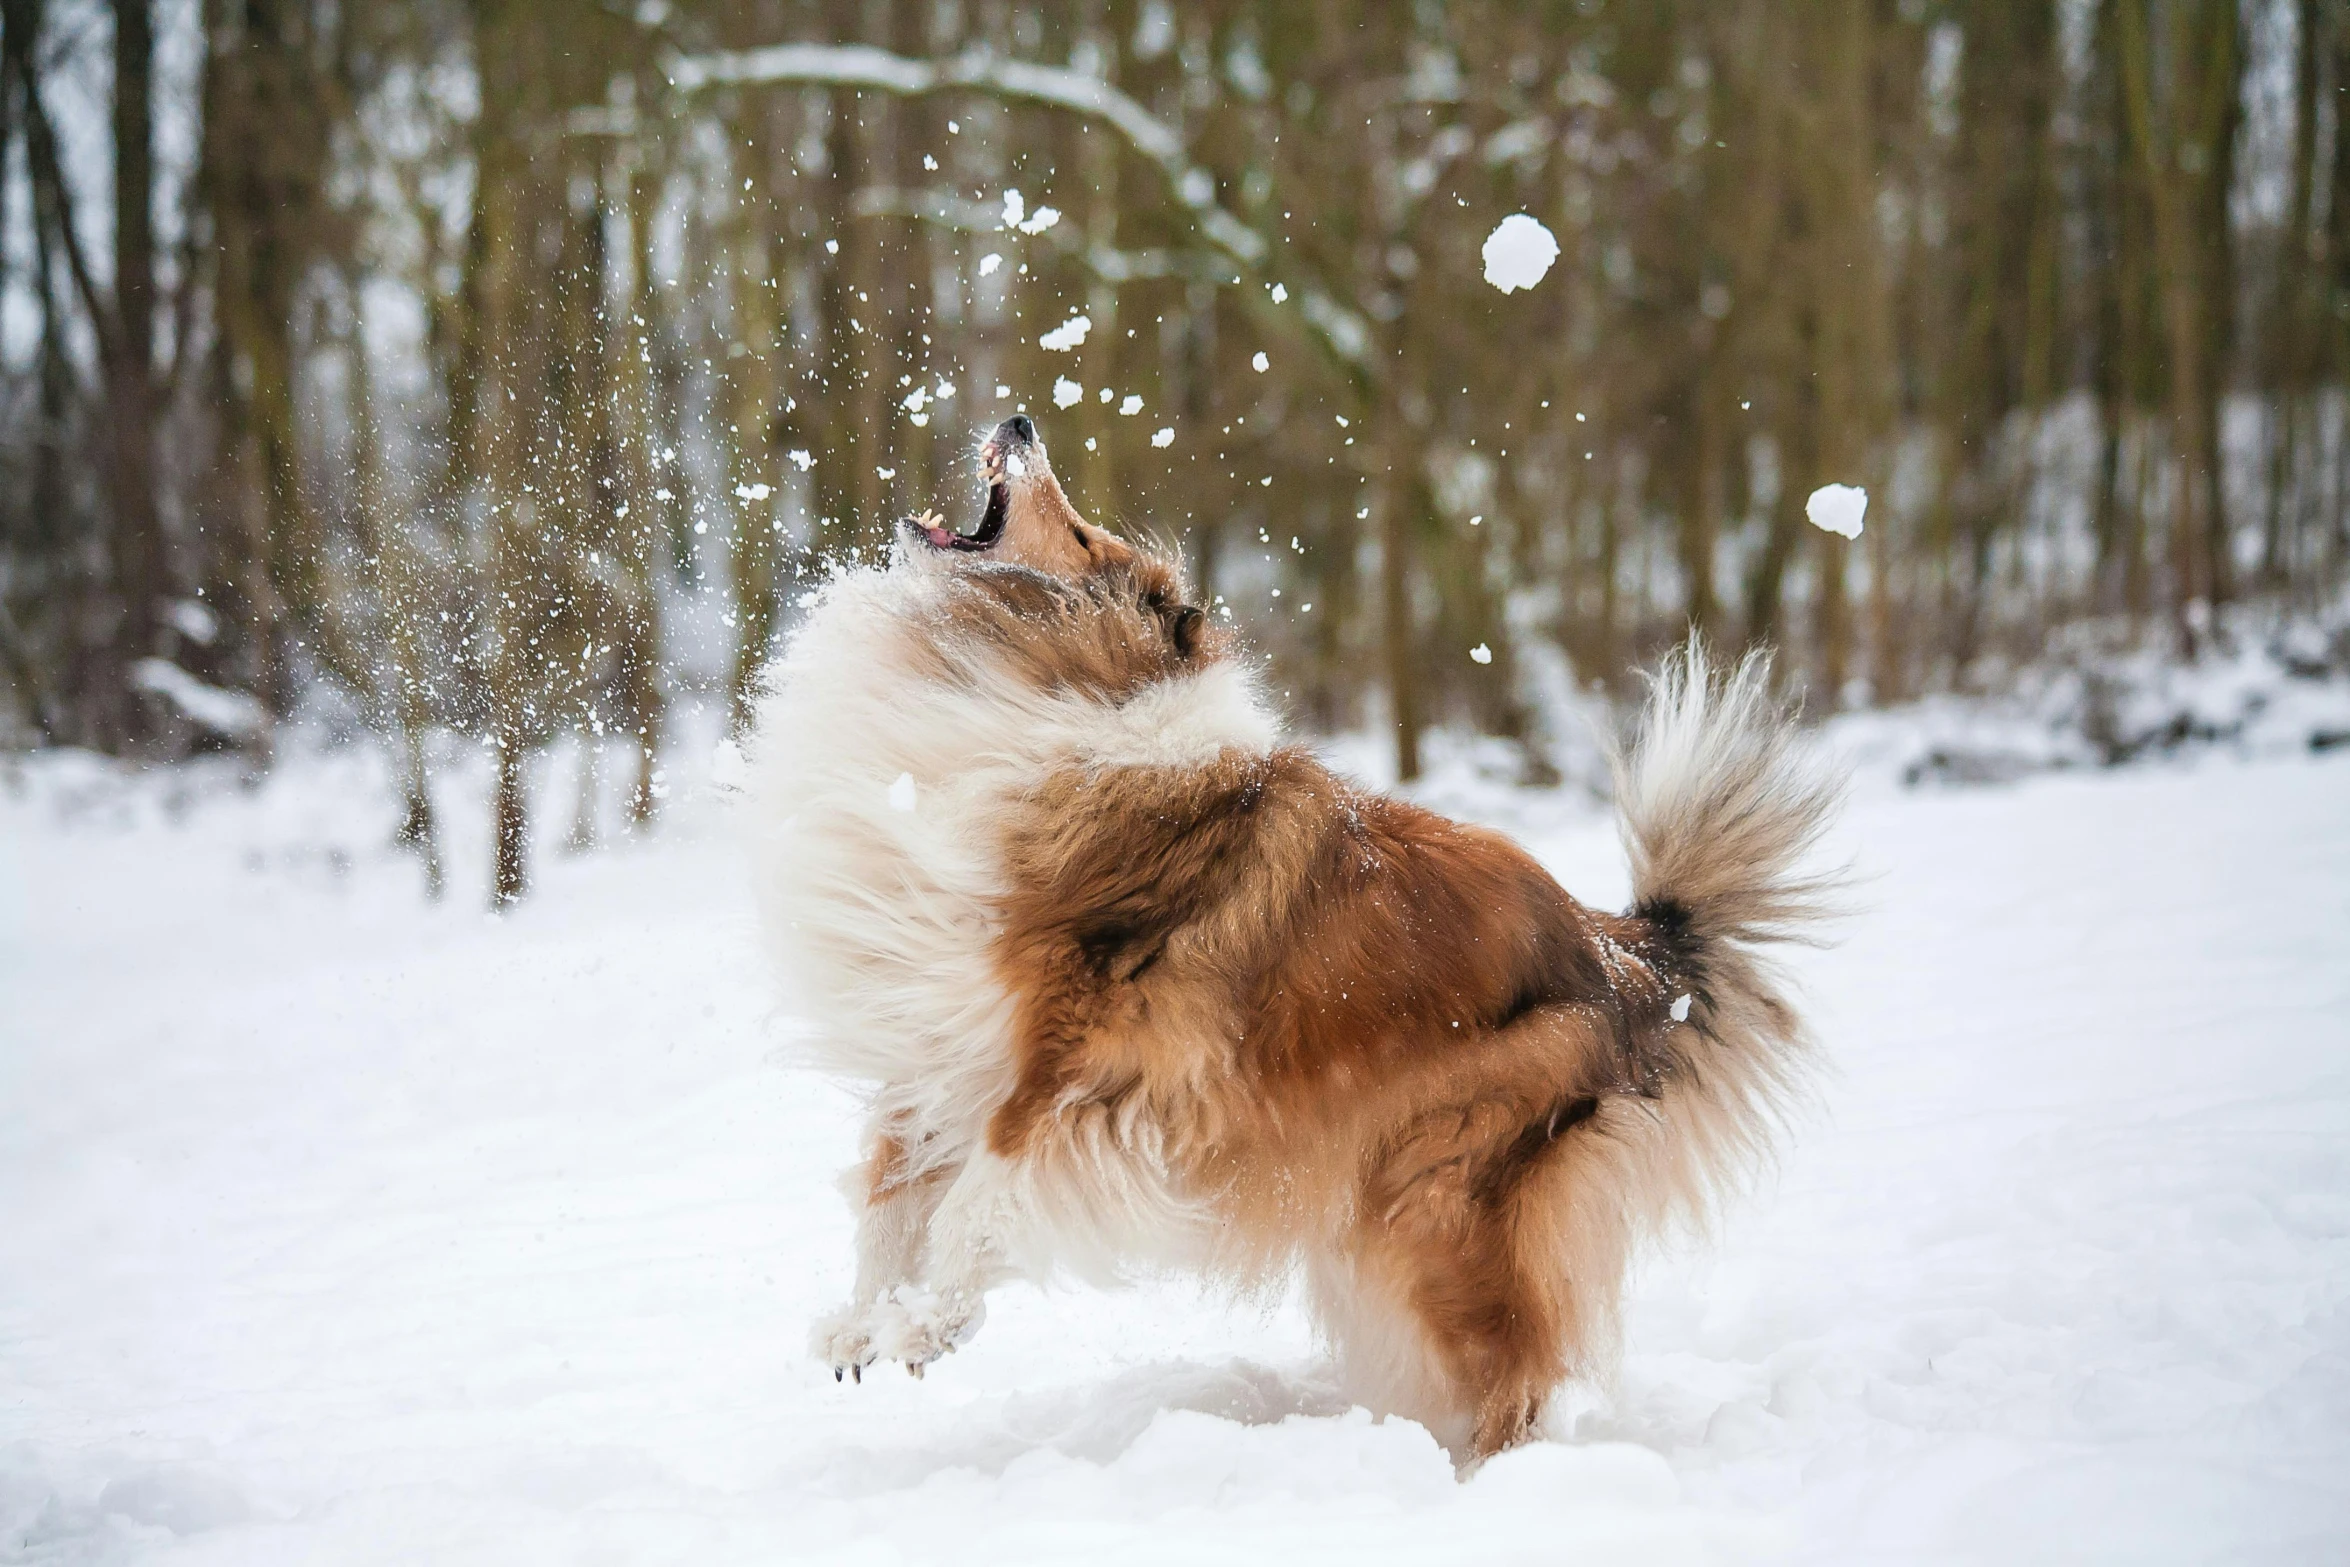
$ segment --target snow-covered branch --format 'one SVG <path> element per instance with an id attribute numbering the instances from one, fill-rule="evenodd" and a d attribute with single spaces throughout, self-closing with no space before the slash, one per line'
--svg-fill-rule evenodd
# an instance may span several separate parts
<path id="1" fill-rule="evenodd" d="M 685 93 L 726 85 L 834 85 L 912 96 L 960 89 L 1063 108 L 1101 121 L 1119 133 L 1130 147 L 1160 170 L 1177 199 L 1192 212 L 1203 236 L 1228 258 L 1253 271 L 1267 259 L 1265 238 L 1215 202 L 1215 177 L 1189 158 L 1179 132 L 1107 81 L 1076 70 L 1008 59 L 978 48 L 938 61 L 915 59 L 871 46 L 802 43 L 674 57 L 665 66 L 671 83 Z M 1317 292 L 1308 295 L 1318 308 L 1306 312 L 1307 325 L 1341 360 L 1361 364 L 1369 334 L 1352 314 Z"/>
<path id="2" fill-rule="evenodd" d="M 676 57 L 666 67 L 671 83 L 687 93 L 712 86 L 801 84 L 850 86 L 911 96 L 958 88 L 1060 107 L 1104 121 L 1163 173 L 1180 200 L 1193 211 L 1205 236 L 1236 259 L 1253 268 L 1265 258 L 1265 242 L 1259 234 L 1215 203 L 1213 177 L 1188 159 L 1180 135 L 1130 96 L 1101 79 L 1074 70 L 1007 59 L 976 49 L 942 61 L 917 60 L 866 45 L 785 44 L 750 50 Z"/>

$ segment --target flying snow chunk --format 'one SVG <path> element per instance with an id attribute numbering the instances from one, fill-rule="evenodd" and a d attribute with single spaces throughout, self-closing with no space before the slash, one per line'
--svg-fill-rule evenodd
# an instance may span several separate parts
<path id="1" fill-rule="evenodd" d="M 1155 448 L 1166 448 L 1172 444 L 1175 433 L 1171 427 L 1163 427 L 1154 432 L 1151 438 L 1151 445 Z"/>
<path id="2" fill-rule="evenodd" d="M 1520 213 L 1505 218 L 1487 237 L 1482 248 L 1485 280 L 1505 293 L 1531 288 L 1541 281 L 1559 254 L 1559 246 L 1550 231 L 1531 215 Z"/>
<path id="3" fill-rule="evenodd" d="M 1002 227 L 1010 229 L 1019 227 L 1025 213 L 1025 204 L 1023 194 L 1018 189 L 1010 189 L 1004 194 L 1002 212 Z"/>
<path id="4" fill-rule="evenodd" d="M 1272 287 L 1270 291 L 1270 297 L 1276 304 L 1285 302 L 1288 296 L 1288 292 L 1285 285 L 1277 282 Z"/>
<path id="5" fill-rule="evenodd" d="M 1830 483 L 1813 491 L 1806 501 L 1806 516 L 1815 526 L 1848 539 L 1856 539 L 1863 530 L 1863 517 L 1867 502 L 1867 491 L 1861 487 Z"/>
<path id="6" fill-rule="evenodd" d="M 900 813 L 912 813 L 916 808 L 916 784 L 910 772 L 901 772 L 888 788 L 888 801 L 892 809 Z"/>
<path id="7" fill-rule="evenodd" d="M 1138 394 L 1127 394 L 1119 404 L 1119 413 L 1123 416 L 1132 416 L 1140 412 L 1143 406 L 1143 398 Z"/>
<path id="8" fill-rule="evenodd" d="M 1684 993 L 1675 1000 L 1670 1009 L 1670 1018 L 1677 1023 L 1687 1021 L 1692 1007 L 1692 994 Z"/>
<path id="9" fill-rule="evenodd" d="M 1269 357 L 1265 352 L 1259 351 L 1253 355 L 1251 362 L 1252 368 L 1259 373 L 1263 373 L 1269 370 Z"/>
<path id="10" fill-rule="evenodd" d="M 1052 352 L 1069 352 L 1084 342 L 1090 329 L 1090 317 L 1080 314 L 1072 317 L 1062 325 L 1042 335 L 1039 340 L 1040 347 Z"/>
<path id="11" fill-rule="evenodd" d="M 773 494 L 772 487 L 763 482 L 752 484 L 738 484 L 732 492 L 737 498 L 754 502 L 764 501 Z"/>
<path id="12" fill-rule="evenodd" d="M 1029 235 L 1035 235 L 1050 229 L 1060 221 L 1061 213 L 1057 208 L 1048 205 L 1039 207 L 1033 216 L 1027 221 L 1017 225 L 1019 232 Z"/>
<path id="13" fill-rule="evenodd" d="M 1486 665 L 1492 663 L 1493 655 L 1488 644 L 1482 643 L 1470 650 L 1469 655 L 1473 661 L 1481 665 Z"/>
<path id="14" fill-rule="evenodd" d="M 981 258 L 978 269 L 979 276 L 986 277 L 991 275 L 1000 268 L 1003 259 L 1000 253 L 991 252 Z"/>
<path id="15" fill-rule="evenodd" d="M 1082 386 L 1076 382 L 1065 377 L 1058 377 L 1053 386 L 1053 400 L 1056 407 L 1065 408 L 1072 406 L 1082 399 L 1083 391 Z"/>
<path id="16" fill-rule="evenodd" d="M 811 454 L 804 449 L 793 449 L 787 453 L 787 457 L 801 472 L 807 472 L 812 468 L 814 460 Z"/>

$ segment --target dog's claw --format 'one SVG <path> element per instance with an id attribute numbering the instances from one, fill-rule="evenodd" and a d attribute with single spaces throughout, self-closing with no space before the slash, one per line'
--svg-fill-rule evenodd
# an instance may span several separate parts
<path id="1" fill-rule="evenodd" d="M 851 1371 L 852 1377 L 856 1384 L 861 1385 L 862 1377 L 862 1366 L 860 1364 L 850 1367 Z"/>
<path id="2" fill-rule="evenodd" d="M 925 1373 L 926 1362 L 911 1361 L 906 1364 L 910 1376 L 917 1380 L 923 1380 Z"/>
<path id="3" fill-rule="evenodd" d="M 836 1384 L 842 1382 L 844 1374 L 841 1368 L 835 1366 L 834 1371 Z"/>

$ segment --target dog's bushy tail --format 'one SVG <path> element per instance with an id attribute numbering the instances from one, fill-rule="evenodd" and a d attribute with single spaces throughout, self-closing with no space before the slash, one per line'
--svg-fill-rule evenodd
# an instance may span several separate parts
<path id="1" fill-rule="evenodd" d="M 1687 1208 L 1703 1212 L 1713 1194 L 1767 1151 L 1770 1131 L 1802 1077 L 1809 1046 L 1805 1028 L 1766 949 L 1786 942 L 1816 942 L 1839 909 L 1844 873 L 1806 865 L 1842 804 L 1843 777 L 1812 747 L 1771 691 L 1769 657 L 1758 651 L 1721 670 L 1695 636 L 1659 670 L 1631 745 L 1615 755 L 1616 797 L 1635 890 L 1633 914 L 1647 925 L 1672 990 L 1684 994 L 1665 1044 L 1669 1067 L 1660 1086 L 1666 1135 L 1657 1153 L 1678 1170 L 1665 1184 Z"/>

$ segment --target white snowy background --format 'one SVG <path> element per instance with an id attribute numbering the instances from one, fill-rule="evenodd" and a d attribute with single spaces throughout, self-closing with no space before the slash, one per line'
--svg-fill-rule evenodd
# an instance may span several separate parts
<path id="1" fill-rule="evenodd" d="M 220 769 L 135 776 L 71 753 L 0 762 L 0 1559 L 45 1563 L 1004 1562 L 2340 1562 L 2350 1555 L 2350 751 L 2238 745 L 2125 769 L 2040 772 L 1996 786 L 1902 788 L 1928 720 L 1913 712 L 1831 729 L 1860 771 L 1835 847 L 1867 880 L 1841 945 L 1797 958 L 1830 1066 L 1777 1174 L 1708 1241 L 1651 1257 L 1637 1278 L 1621 1381 L 1563 1399 L 1549 1437 L 1461 1479 L 1423 1431 L 1346 1408 L 1292 1303 L 1229 1302 L 1181 1284 L 1005 1291 L 980 1338 L 918 1382 L 894 1373 L 842 1387 L 804 1354 L 805 1322 L 847 1290 L 850 1219 L 830 1183 L 854 1146 L 851 1099 L 789 1065 L 793 1007 L 763 973 L 723 792 L 681 762 L 667 822 L 649 839 L 575 858 L 545 850 L 535 899 L 497 918 L 463 879 L 437 908 L 387 839 L 386 788 L 366 750 L 300 743 L 257 788 Z M 1579 896 L 1614 904 L 1625 884 L 1606 809 L 1576 791 L 1522 792 L 1484 779 L 1469 748 L 1448 753 L 1425 794 L 1518 832 Z M 482 769 L 450 758 L 441 787 L 477 793 Z"/>

